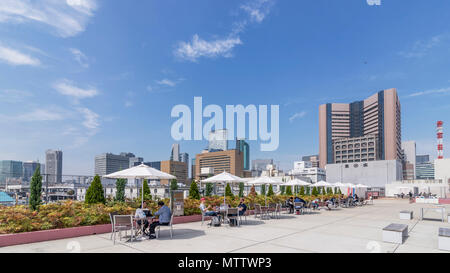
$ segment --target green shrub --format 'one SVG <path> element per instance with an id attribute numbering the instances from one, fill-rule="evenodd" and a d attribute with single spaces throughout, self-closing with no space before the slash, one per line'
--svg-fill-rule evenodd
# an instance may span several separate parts
<path id="1" fill-rule="evenodd" d="M 104 193 L 100 178 L 97 174 L 89 187 L 86 192 L 85 201 L 86 204 L 96 204 L 100 203 L 104 204 L 106 200 L 105 201 Z"/>

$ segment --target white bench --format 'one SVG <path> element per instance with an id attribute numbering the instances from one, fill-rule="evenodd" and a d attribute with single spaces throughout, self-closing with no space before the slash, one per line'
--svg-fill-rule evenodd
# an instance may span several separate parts
<path id="1" fill-rule="evenodd" d="M 439 231 L 438 244 L 438 248 L 441 250 L 450 251 L 450 229 L 448 228 L 440 228 Z"/>
<path id="2" fill-rule="evenodd" d="M 383 229 L 383 233 L 382 237 L 384 242 L 400 244 L 403 244 L 404 238 L 408 236 L 408 225 L 401 224 L 397 224 L 393 223 L 384 228 Z"/>
<path id="3" fill-rule="evenodd" d="M 399 216 L 401 220 L 409 220 L 413 219 L 413 211 L 408 211 L 404 210 L 406 211 L 400 211 L 400 212 Z"/>

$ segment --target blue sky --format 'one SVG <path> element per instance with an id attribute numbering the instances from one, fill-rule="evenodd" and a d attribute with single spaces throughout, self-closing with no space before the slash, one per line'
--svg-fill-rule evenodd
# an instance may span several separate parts
<path id="1" fill-rule="evenodd" d="M 318 105 L 329 102 L 347 102 L 363 99 L 382 89 L 397 88 L 402 106 L 402 140 L 417 140 L 418 153 L 428 153 L 435 157 L 435 121 L 444 120 L 450 127 L 450 74 L 450 22 L 448 1 L 382 1 L 381 6 L 369 6 L 365 0 L 349 0 L 343 1 L 321 0 L 284 1 L 278 0 L 193 0 L 189 1 L 161 0 L 108 1 L 104 0 L 3 0 L 0 6 L 0 139 L 0 159 L 44 161 L 45 150 L 49 148 L 64 150 L 64 174 L 93 174 L 95 155 L 106 152 L 132 152 L 148 161 L 168 160 L 172 142 L 170 128 L 175 119 L 170 117 L 171 108 L 179 103 L 193 106 L 194 96 L 203 96 L 203 104 L 234 105 L 280 105 L 280 146 L 276 152 L 260 152 L 258 142 L 251 142 L 251 158 L 272 158 L 287 170 L 300 156 L 318 153 Z M 206 141 L 181 141 L 181 149 L 192 157 L 207 145 Z"/>

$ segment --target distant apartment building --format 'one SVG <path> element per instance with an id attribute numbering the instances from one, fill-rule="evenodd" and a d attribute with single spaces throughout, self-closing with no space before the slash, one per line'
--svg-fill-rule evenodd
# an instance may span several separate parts
<path id="1" fill-rule="evenodd" d="M 449 185 L 450 185 L 450 158 L 444 158 L 442 159 L 437 159 L 434 161 L 435 173 L 435 179 L 438 180 L 442 181 L 444 184 Z"/>
<path id="2" fill-rule="evenodd" d="M 304 156 L 302 157 L 302 161 L 308 161 L 312 163 L 312 167 L 314 168 L 318 168 L 319 166 L 319 155 L 311 155 L 309 156 Z"/>
<path id="3" fill-rule="evenodd" d="M 228 150 L 228 131 L 225 129 L 221 129 L 219 130 L 211 131 L 208 136 L 208 140 L 209 142 L 208 147 L 208 151 L 212 152 L 215 151 L 224 151 Z"/>
<path id="4" fill-rule="evenodd" d="M 140 165 L 145 160 L 141 157 L 130 157 L 129 160 L 129 168 Z"/>
<path id="5" fill-rule="evenodd" d="M 176 176 L 177 182 L 182 184 L 189 185 L 190 185 L 188 178 L 188 166 L 189 165 L 184 162 L 168 160 L 169 161 L 163 161 L 147 162 L 143 163 L 148 166 L 169 174 Z M 162 185 L 169 185 L 171 181 L 167 180 L 161 180 L 160 183 Z"/>
<path id="6" fill-rule="evenodd" d="M 53 184 L 57 184 L 62 183 L 62 177 L 63 159 L 63 155 L 62 151 L 58 150 L 47 150 L 46 153 L 46 162 L 45 179 L 47 179 L 48 183 Z"/>
<path id="7" fill-rule="evenodd" d="M 362 137 L 346 138 L 336 139 L 333 143 L 334 159 L 334 163 L 348 163 L 355 162 L 374 161 L 379 159 L 377 156 L 377 145 L 378 141 L 376 135 L 369 135 Z"/>
<path id="8" fill-rule="evenodd" d="M 390 89 L 381 91 L 362 101 L 358 101 L 351 103 L 330 103 L 319 106 L 319 158 L 320 162 L 319 167 L 323 168 L 328 164 L 336 163 L 335 142 L 345 139 L 349 142 L 353 139 L 364 141 L 360 138 L 370 137 L 375 139 L 374 147 L 374 156 L 365 158 L 341 158 L 341 163 L 367 162 L 371 157 L 374 160 L 401 160 L 401 108 L 396 89 Z"/>
<path id="9" fill-rule="evenodd" d="M 261 176 L 262 172 L 263 171 L 267 169 L 267 165 L 273 165 L 273 159 L 256 159 L 251 161 L 252 163 L 251 171 L 252 173 L 252 177 L 257 177 Z"/>
<path id="10" fill-rule="evenodd" d="M 7 160 L 4 160 L 0 161 L 0 183 L 4 184 L 5 183 L 9 181 L 15 181 L 21 179 L 23 176 L 23 163 L 20 161 Z"/>
<path id="11" fill-rule="evenodd" d="M 27 182 L 31 182 L 31 178 L 38 167 L 40 167 L 40 172 L 41 174 L 45 172 L 45 170 L 39 162 L 31 161 L 26 161 L 28 162 L 23 162 L 23 180 Z"/>
<path id="12" fill-rule="evenodd" d="M 103 176 L 122 170 L 128 169 L 130 166 L 130 158 L 135 158 L 135 155 L 130 153 L 121 153 L 120 155 L 116 155 L 111 153 L 104 153 L 95 157 L 95 175 Z"/>
<path id="13" fill-rule="evenodd" d="M 326 174 L 324 169 L 313 167 L 312 162 L 308 161 L 298 161 L 294 162 L 294 167 L 292 171 L 291 169 L 290 175 L 291 175 L 297 178 L 309 178 L 309 179 L 312 183 L 316 183 L 320 181 L 325 181 L 326 179 Z"/>
<path id="14" fill-rule="evenodd" d="M 241 177 L 243 177 L 244 158 L 244 154 L 238 149 L 223 151 L 211 152 L 207 152 L 196 155 L 195 172 L 195 179 L 199 180 L 207 178 L 209 174 L 207 175 L 202 174 L 201 170 L 211 168 L 214 170 L 214 175 L 220 174 L 225 171 L 234 175 Z"/>

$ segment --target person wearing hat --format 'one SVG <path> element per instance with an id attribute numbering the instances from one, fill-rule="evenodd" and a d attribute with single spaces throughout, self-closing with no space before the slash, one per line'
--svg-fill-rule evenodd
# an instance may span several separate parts
<path id="1" fill-rule="evenodd" d="M 211 205 L 208 206 L 208 208 L 205 204 L 205 198 L 201 198 L 200 209 L 202 213 L 206 216 L 217 216 L 217 214 L 214 210 L 213 212 Z"/>

